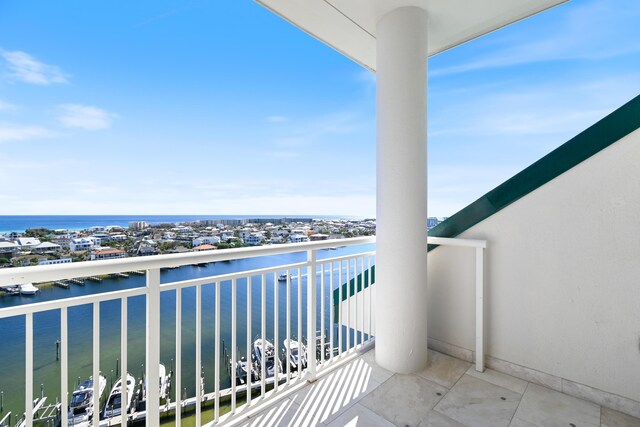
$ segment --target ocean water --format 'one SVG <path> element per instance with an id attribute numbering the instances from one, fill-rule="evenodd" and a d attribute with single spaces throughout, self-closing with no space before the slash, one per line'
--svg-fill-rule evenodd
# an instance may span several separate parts
<path id="1" fill-rule="evenodd" d="M 353 217 L 343 216 L 297 215 L 0 215 L 0 233 L 16 231 L 21 232 L 29 228 L 37 228 L 42 227 L 52 229 L 82 230 L 92 226 L 104 226 L 115 225 L 126 227 L 130 221 L 144 221 L 151 224 L 187 222 L 197 220 L 214 219 L 278 218 L 289 217 L 328 219 L 340 218 L 349 219 Z"/>

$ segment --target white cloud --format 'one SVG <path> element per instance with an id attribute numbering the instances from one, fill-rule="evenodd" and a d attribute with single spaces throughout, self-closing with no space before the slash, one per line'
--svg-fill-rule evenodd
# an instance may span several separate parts
<path id="1" fill-rule="evenodd" d="M 70 128 L 79 128 L 89 130 L 96 130 L 109 128 L 116 115 L 105 110 L 96 107 L 78 104 L 64 104 L 59 106 L 61 113 L 57 120 L 64 126 Z"/>
<path id="2" fill-rule="evenodd" d="M 12 77 L 27 83 L 42 85 L 49 85 L 55 83 L 68 83 L 66 76 L 59 67 L 43 63 L 37 60 L 27 53 L 19 51 L 6 52 L 1 50 L 0 53 L 8 65 Z"/>
<path id="3" fill-rule="evenodd" d="M 0 100 L 0 111 L 4 111 L 13 110 L 17 108 L 15 105 Z"/>
<path id="4" fill-rule="evenodd" d="M 283 123 L 288 121 L 289 120 L 288 117 L 280 115 L 273 115 L 268 117 L 267 117 L 266 121 L 269 123 Z"/>
<path id="5" fill-rule="evenodd" d="M 0 142 L 17 141 L 51 137 L 56 135 L 56 133 L 44 128 L 36 126 L 25 126 L 6 124 L 0 123 Z"/>

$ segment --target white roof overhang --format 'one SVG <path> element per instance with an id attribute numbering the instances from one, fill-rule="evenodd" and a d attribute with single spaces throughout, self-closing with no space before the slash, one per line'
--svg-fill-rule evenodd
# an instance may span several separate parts
<path id="1" fill-rule="evenodd" d="M 376 26 L 382 16 L 394 9 L 407 6 L 419 7 L 427 11 L 429 16 L 428 33 L 428 51 L 425 56 L 434 55 L 562 3 L 569 0 L 255 0 L 260 4 L 294 25 L 368 69 L 375 71 L 376 61 Z"/>

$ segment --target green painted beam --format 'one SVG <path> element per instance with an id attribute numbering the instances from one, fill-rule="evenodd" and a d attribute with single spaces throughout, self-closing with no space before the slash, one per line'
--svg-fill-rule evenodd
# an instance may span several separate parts
<path id="1" fill-rule="evenodd" d="M 339 323 L 339 314 L 338 305 L 340 301 L 340 289 L 342 289 L 342 301 L 347 300 L 347 295 L 352 296 L 361 291 L 367 288 L 375 283 L 375 264 L 369 269 L 365 270 L 364 273 L 360 273 L 354 278 L 343 284 L 338 288 L 333 290 L 334 321 Z M 369 280 L 369 275 L 371 275 L 371 280 Z"/>
<path id="2" fill-rule="evenodd" d="M 640 127 L 640 95 L 627 103 L 556 149 L 461 210 L 429 231 L 429 236 L 440 237 L 455 237 L 547 183 L 577 165 L 636 130 Z M 429 250 L 435 249 L 436 245 L 429 245 Z"/>

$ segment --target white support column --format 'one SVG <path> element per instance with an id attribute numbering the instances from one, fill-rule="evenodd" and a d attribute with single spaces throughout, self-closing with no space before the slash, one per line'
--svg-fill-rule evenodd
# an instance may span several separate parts
<path id="1" fill-rule="evenodd" d="M 377 241 L 376 287 L 378 294 L 376 300 L 376 363 L 392 372 L 409 373 L 422 370 L 427 364 L 427 257 L 426 253 L 427 227 L 427 18 L 427 11 L 417 7 L 402 7 L 389 12 L 381 18 L 377 25 Z"/>
<path id="2" fill-rule="evenodd" d="M 146 392 L 146 423 L 150 426 L 157 426 L 160 424 L 159 409 L 159 389 L 158 385 L 160 356 L 160 270 L 156 268 L 147 270 L 146 275 L 147 296 L 146 311 L 146 379 L 148 386 Z"/>

